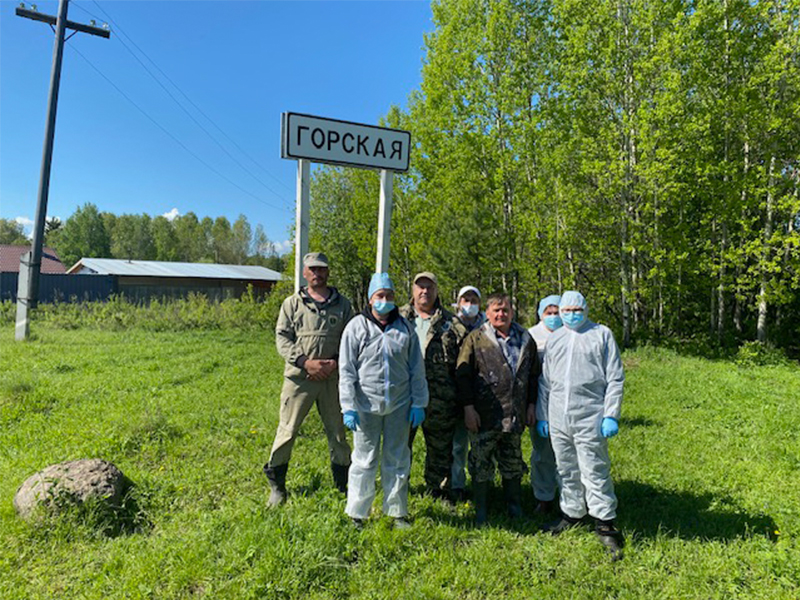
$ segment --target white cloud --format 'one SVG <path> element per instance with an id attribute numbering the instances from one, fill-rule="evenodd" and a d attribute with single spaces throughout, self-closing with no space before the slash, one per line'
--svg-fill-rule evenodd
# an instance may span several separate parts
<path id="1" fill-rule="evenodd" d="M 275 251 L 278 255 L 282 255 L 292 250 L 294 244 L 293 240 L 287 240 L 283 241 L 274 243 L 274 247 Z"/>
<path id="2" fill-rule="evenodd" d="M 32 238 L 34 221 L 31 218 L 23 216 L 16 216 L 13 220 L 19 224 L 23 226 L 23 231 L 24 235 L 30 239 Z M 46 220 L 50 220 L 54 218 L 61 220 L 63 225 L 63 219 L 57 216 L 46 215 Z"/>
<path id="3" fill-rule="evenodd" d="M 176 208 L 172 208 L 171 210 L 163 214 L 162 216 L 166 218 L 167 220 L 172 221 L 179 216 L 180 216 L 180 211 Z"/>
<path id="4" fill-rule="evenodd" d="M 32 239 L 33 233 L 33 229 L 34 221 L 27 217 L 19 216 L 14 218 L 14 221 L 23 226 L 23 233 L 28 239 Z"/>

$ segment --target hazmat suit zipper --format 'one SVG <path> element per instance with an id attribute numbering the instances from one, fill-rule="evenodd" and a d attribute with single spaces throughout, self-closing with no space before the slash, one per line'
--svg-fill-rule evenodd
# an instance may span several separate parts
<path id="1" fill-rule="evenodd" d="M 388 410 L 390 397 L 390 375 L 389 354 L 387 346 L 387 335 L 385 330 L 381 333 L 383 338 L 382 343 L 384 365 L 384 394 L 385 410 Z"/>
<path id="2" fill-rule="evenodd" d="M 564 420 L 566 423 L 566 416 L 570 414 L 571 386 L 571 374 L 574 351 L 575 340 L 577 335 L 577 332 L 571 330 L 567 333 L 570 336 L 569 340 L 566 372 L 564 378 L 564 392 L 565 396 L 564 401 Z"/>

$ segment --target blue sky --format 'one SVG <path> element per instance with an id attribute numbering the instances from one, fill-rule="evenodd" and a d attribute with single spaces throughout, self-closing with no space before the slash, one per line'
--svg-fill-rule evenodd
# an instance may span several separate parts
<path id="1" fill-rule="evenodd" d="M 279 158 L 280 113 L 287 110 L 373 124 L 394 104 L 405 106 L 408 94 L 419 86 L 425 33 L 433 30 L 428 2 L 344 2 L 71 0 L 69 19 L 82 22 L 111 20 L 111 40 L 77 33 L 66 45 L 60 92 L 48 215 L 67 218 L 78 206 L 90 201 L 108 212 L 161 214 L 194 211 L 199 217 L 224 215 L 232 221 L 242 212 L 253 225 L 263 224 L 268 236 L 285 250 L 294 209 L 296 163 Z M 13 15 L 18 1 L 0 0 L 0 216 L 29 222 L 35 212 L 54 36 L 48 25 Z M 228 156 L 169 96 L 126 49 L 127 44 L 185 107 L 250 173 Z M 201 163 L 125 99 L 103 75 L 172 135 L 225 178 Z M 36 1 L 39 12 L 57 14 L 57 1 Z M 178 86 L 176 90 L 137 49 L 137 45 Z M 214 124 L 194 109 L 181 92 L 190 98 Z M 77 53 L 85 55 L 102 76 Z"/>

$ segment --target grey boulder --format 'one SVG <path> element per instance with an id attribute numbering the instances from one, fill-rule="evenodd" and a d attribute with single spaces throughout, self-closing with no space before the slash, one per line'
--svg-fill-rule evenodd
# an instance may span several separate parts
<path id="1" fill-rule="evenodd" d="M 98 502 L 112 508 L 120 505 L 129 484 L 123 473 L 112 463 L 98 459 L 84 459 L 51 465 L 28 478 L 17 491 L 13 503 L 18 514 L 25 519 L 30 517 L 40 508 L 57 511 L 68 505 L 80 505 L 90 502 Z"/>

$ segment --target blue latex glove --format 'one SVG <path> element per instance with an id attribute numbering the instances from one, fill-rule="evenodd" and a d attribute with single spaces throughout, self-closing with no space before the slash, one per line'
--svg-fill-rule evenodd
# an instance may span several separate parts
<path id="1" fill-rule="evenodd" d="M 549 421 L 541 420 L 536 422 L 536 430 L 539 437 L 544 438 L 549 438 Z"/>
<path id="2" fill-rule="evenodd" d="M 408 419 L 410 423 L 412 428 L 420 427 L 425 418 L 425 412 L 423 408 L 415 407 L 411 407 Z"/>
<path id="3" fill-rule="evenodd" d="M 345 426 L 352 431 L 356 431 L 357 427 L 359 426 L 360 422 L 359 416 L 357 412 L 353 410 L 350 410 L 343 413 L 343 421 Z"/>
<path id="4" fill-rule="evenodd" d="M 616 419 L 608 417 L 604 417 L 602 421 L 601 426 L 601 432 L 604 438 L 609 438 L 614 436 L 618 433 L 619 429 L 618 421 Z"/>

